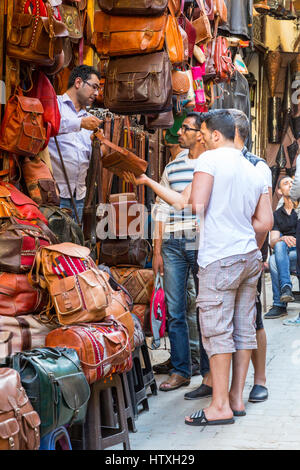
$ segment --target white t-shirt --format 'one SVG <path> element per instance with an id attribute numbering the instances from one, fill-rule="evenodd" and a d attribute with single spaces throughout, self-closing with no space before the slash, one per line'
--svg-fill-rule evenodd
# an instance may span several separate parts
<path id="1" fill-rule="evenodd" d="M 267 186 L 272 188 L 272 174 L 270 169 L 266 163 L 259 161 L 255 166 L 257 170 L 259 170 L 263 177 Z"/>
<path id="2" fill-rule="evenodd" d="M 257 249 L 255 234 L 251 221 L 261 194 L 268 193 L 268 187 L 259 170 L 245 158 L 238 149 L 224 147 L 215 150 L 205 151 L 197 161 L 195 172 L 205 172 L 215 177 L 210 200 L 205 217 L 203 229 L 201 233 L 198 257 L 198 263 L 200 267 L 205 267 L 214 261 L 238 254 L 245 254 Z"/>

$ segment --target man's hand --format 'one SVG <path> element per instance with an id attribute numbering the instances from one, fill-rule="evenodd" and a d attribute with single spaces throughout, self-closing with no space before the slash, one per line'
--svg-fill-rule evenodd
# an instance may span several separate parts
<path id="1" fill-rule="evenodd" d="M 122 171 L 122 176 L 126 183 L 131 183 L 134 185 L 138 185 L 145 184 L 147 179 L 147 176 L 144 174 L 138 177 L 136 176 L 131 172 L 124 171 L 123 173 Z"/>
<path id="2" fill-rule="evenodd" d="M 152 268 L 154 272 L 155 276 L 159 273 L 163 276 L 164 272 L 164 267 L 162 255 L 159 253 L 154 252 L 152 262 Z"/>
<path id="3" fill-rule="evenodd" d="M 284 241 L 287 245 L 289 248 L 297 246 L 296 245 L 296 238 L 292 236 L 282 236 L 279 241 Z"/>
<path id="4" fill-rule="evenodd" d="M 88 117 L 83 117 L 81 120 L 81 128 L 88 130 L 93 131 L 97 128 L 102 124 L 102 121 L 98 118 L 95 116 L 86 116 Z"/>

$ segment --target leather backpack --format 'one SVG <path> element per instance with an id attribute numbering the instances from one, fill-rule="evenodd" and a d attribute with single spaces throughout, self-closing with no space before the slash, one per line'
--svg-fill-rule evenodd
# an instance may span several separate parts
<path id="1" fill-rule="evenodd" d="M 40 443 L 40 425 L 41 421 L 39 416 L 30 402 L 25 390 L 22 386 L 19 373 L 12 368 L 0 368 L 0 450 L 38 450 Z"/>
<path id="2" fill-rule="evenodd" d="M 134 4 L 129 4 L 128 0 L 98 0 L 99 8 L 106 13 L 112 15 L 129 16 L 158 16 L 164 13 L 168 4 L 168 0 L 135 0 Z"/>

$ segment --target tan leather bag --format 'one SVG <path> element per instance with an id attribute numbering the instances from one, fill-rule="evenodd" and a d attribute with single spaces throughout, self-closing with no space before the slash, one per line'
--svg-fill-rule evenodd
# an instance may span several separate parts
<path id="1" fill-rule="evenodd" d="M 102 11 L 95 11 L 94 24 L 93 43 L 97 50 L 98 54 L 102 55 L 115 56 L 141 54 L 159 51 L 163 49 L 164 41 L 164 37 L 167 21 L 167 15 L 164 14 L 158 17 L 144 17 L 122 16 L 114 16 L 108 15 Z"/>
<path id="2" fill-rule="evenodd" d="M 142 269 L 135 267 L 111 267 L 111 272 L 116 281 L 125 287 L 132 297 L 134 304 L 149 304 L 151 299 L 152 292 L 154 287 L 154 277 L 152 269 Z"/>
<path id="3" fill-rule="evenodd" d="M 168 17 L 166 29 L 166 34 L 165 38 L 166 46 L 170 61 L 173 64 L 180 64 L 184 62 L 185 56 L 185 50 L 182 35 L 180 31 L 179 26 L 173 7 L 172 2 L 169 2 L 169 9 L 171 13 Z"/>
<path id="4" fill-rule="evenodd" d="M 204 0 L 197 0 L 200 10 L 200 16 L 196 20 L 192 21 L 192 24 L 196 31 L 196 38 L 195 43 L 197 44 L 201 43 L 205 43 L 211 40 L 212 38 L 212 34 L 210 22 L 205 12 L 205 7 L 203 1 Z"/>
<path id="5" fill-rule="evenodd" d="M 8 368 L 0 368 L 0 450 L 38 450 L 40 445 L 40 432 L 39 427 L 41 423 L 39 416 L 34 410 L 24 389 L 22 386 L 20 376 L 16 370 Z"/>

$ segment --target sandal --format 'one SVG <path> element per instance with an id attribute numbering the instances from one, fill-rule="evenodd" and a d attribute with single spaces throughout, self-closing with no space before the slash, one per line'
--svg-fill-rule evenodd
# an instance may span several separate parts
<path id="1" fill-rule="evenodd" d="M 226 419 L 213 420 L 209 420 L 206 418 L 204 410 L 199 410 L 191 415 L 190 418 L 192 421 L 185 420 L 185 424 L 195 426 L 202 426 L 217 425 L 221 425 L 232 424 L 236 421 L 232 418 Z"/>
<path id="2" fill-rule="evenodd" d="M 190 384 L 190 379 L 188 379 L 178 374 L 174 373 L 172 373 L 168 380 L 165 381 L 160 384 L 159 390 L 167 392 L 168 391 L 177 389 L 181 387 L 182 386 L 186 386 Z"/>

